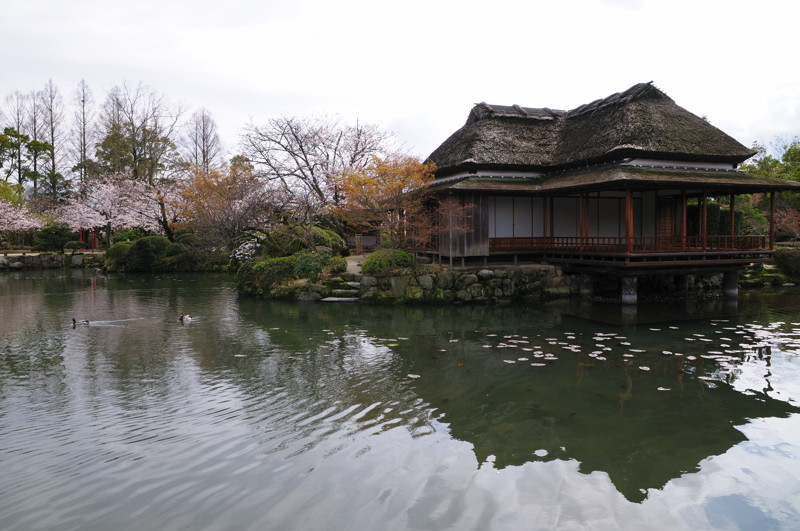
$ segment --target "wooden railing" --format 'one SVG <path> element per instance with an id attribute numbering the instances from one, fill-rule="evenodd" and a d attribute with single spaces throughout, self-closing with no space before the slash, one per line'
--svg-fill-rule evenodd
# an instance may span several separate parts
<path id="1" fill-rule="evenodd" d="M 663 237 L 635 237 L 630 240 L 630 247 L 625 237 L 518 237 L 489 238 L 489 252 L 501 252 L 570 251 L 600 253 L 671 253 L 721 251 L 756 251 L 769 249 L 767 236 L 715 236 Z"/>

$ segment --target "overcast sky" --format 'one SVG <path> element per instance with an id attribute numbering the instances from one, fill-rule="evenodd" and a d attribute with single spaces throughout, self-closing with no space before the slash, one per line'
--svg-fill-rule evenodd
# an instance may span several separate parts
<path id="1" fill-rule="evenodd" d="M 192 111 L 204 106 L 213 114 L 224 144 L 233 152 L 243 125 L 282 115 L 328 114 L 375 123 L 395 133 L 412 153 L 424 158 L 464 122 L 473 104 L 480 102 L 569 109 L 626 89 L 639 82 L 651 81 L 681 106 L 702 116 L 749 147 L 755 140 L 765 144 L 777 135 L 800 135 L 800 70 L 797 66 L 800 1 L 792 0 L 518 0 L 409 0 L 389 2 L 369 0 L 0 0 L 0 106 L 9 92 L 39 90 L 52 78 L 67 102 L 81 78 L 86 80 L 99 104 L 113 85 L 142 83 Z"/>

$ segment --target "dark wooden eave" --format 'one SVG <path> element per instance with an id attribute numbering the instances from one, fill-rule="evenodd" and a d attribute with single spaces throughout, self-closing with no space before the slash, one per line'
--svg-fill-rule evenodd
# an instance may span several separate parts
<path id="1" fill-rule="evenodd" d="M 710 193 L 741 194 L 786 191 L 800 191 L 800 183 L 737 171 L 733 171 L 681 168 L 667 168 L 621 165 L 613 165 L 578 171 L 547 175 L 543 177 L 469 176 L 432 182 L 432 188 L 436 191 L 450 190 L 457 191 L 481 191 L 489 193 L 515 193 L 541 195 L 628 189 L 641 190 L 666 189 L 689 189 L 704 190 Z"/>

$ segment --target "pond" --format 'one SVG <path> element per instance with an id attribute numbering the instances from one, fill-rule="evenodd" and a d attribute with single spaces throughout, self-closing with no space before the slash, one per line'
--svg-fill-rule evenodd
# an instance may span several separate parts
<path id="1" fill-rule="evenodd" d="M 262 301 L 238 298 L 228 276 L 103 276 L 81 271 L 28 271 L 0 275 L 0 529 L 514 529 L 790 529 L 800 518 L 800 292 L 742 294 L 737 304 L 641 309 L 633 318 L 616 305 L 584 305 L 412 307 Z M 179 322 L 180 313 L 191 313 L 191 322 Z"/>

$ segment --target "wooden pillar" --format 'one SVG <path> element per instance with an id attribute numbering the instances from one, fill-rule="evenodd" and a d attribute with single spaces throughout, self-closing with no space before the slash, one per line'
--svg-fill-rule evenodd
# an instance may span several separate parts
<path id="1" fill-rule="evenodd" d="M 551 196 L 549 199 L 549 216 L 550 220 L 549 227 L 549 232 L 551 239 L 554 235 L 554 198 Z"/>
<path id="2" fill-rule="evenodd" d="M 543 214 L 542 225 L 543 223 L 542 237 L 546 238 L 548 235 L 548 217 L 547 198 L 542 197 L 542 208 Z"/>
<path id="3" fill-rule="evenodd" d="M 584 193 L 579 196 L 579 246 L 580 250 L 584 250 L 586 233 L 585 232 L 587 215 L 586 208 L 586 197 Z"/>
<path id="4" fill-rule="evenodd" d="M 775 193 L 773 190 L 770 194 L 770 210 L 769 233 L 769 238 L 770 240 L 769 249 L 774 251 L 775 218 Z"/>
<path id="5" fill-rule="evenodd" d="M 626 252 L 632 252 L 633 242 L 633 209 L 632 198 L 630 189 L 626 189 L 626 199 L 625 203 L 626 211 Z"/>
<path id="6" fill-rule="evenodd" d="M 682 197 L 682 214 L 681 237 L 681 249 L 684 250 L 686 249 L 687 241 L 686 242 L 687 234 L 687 198 L 686 191 L 684 188 L 681 193 Z"/>
<path id="7" fill-rule="evenodd" d="M 730 233 L 731 237 L 735 236 L 735 195 L 731 194 L 730 199 Z"/>
<path id="8" fill-rule="evenodd" d="M 700 229 L 702 237 L 702 247 L 705 251 L 707 244 L 707 194 L 705 189 L 702 194 L 702 201 L 701 218 Z"/>

